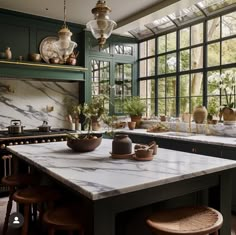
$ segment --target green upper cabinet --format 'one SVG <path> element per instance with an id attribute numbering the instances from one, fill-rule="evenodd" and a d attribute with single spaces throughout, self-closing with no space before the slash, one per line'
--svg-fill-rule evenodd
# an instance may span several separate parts
<path id="1" fill-rule="evenodd" d="M 123 104 L 124 99 L 137 94 L 136 80 L 137 78 L 137 42 L 132 38 L 113 35 L 109 38 L 103 48 L 99 49 L 98 42 L 91 34 L 91 32 L 84 32 L 85 41 L 85 65 L 88 69 L 87 75 L 90 79 L 85 80 L 87 95 L 84 100 L 89 101 L 92 96 L 106 95 L 109 96 L 109 108 L 110 114 L 117 114 L 115 115 L 123 114 Z"/>
<path id="2" fill-rule="evenodd" d="M 4 52 L 7 47 L 10 47 L 12 52 L 12 60 L 7 63 L 9 61 L 0 60 L 0 76 L 7 78 L 21 78 L 38 79 L 59 80 L 80 81 L 85 80 L 85 69 L 80 66 L 84 66 L 84 60 L 83 53 L 84 49 L 83 44 L 80 40 L 80 35 L 83 30 L 84 26 L 76 24 L 68 23 L 69 28 L 73 34 L 72 39 L 79 45 L 74 51 L 82 52 L 78 55 L 83 57 L 78 59 L 77 66 L 55 65 L 47 64 L 46 62 L 36 63 L 29 61 L 29 53 L 39 53 L 40 42 L 47 37 L 55 37 L 60 29 L 63 23 L 62 21 L 55 20 L 7 10 L 0 9 L 0 24 L 1 32 L 5 32 L 0 35 L 0 52 Z M 19 56 L 23 57 L 23 61 L 19 63 Z"/>

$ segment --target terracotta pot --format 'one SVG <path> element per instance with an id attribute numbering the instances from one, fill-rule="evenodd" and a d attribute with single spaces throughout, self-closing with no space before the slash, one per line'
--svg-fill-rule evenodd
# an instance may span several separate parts
<path id="1" fill-rule="evenodd" d="M 225 109 L 224 107 L 222 111 L 224 122 L 224 124 L 235 124 L 236 122 L 236 109 L 225 107 Z"/>
<path id="2" fill-rule="evenodd" d="M 208 114 L 206 107 L 205 109 L 205 106 L 196 106 L 193 112 L 193 117 L 194 121 L 198 124 L 201 124 L 205 122 L 207 117 L 207 113 Z"/>
<path id="3" fill-rule="evenodd" d="M 152 157 L 153 153 L 153 149 L 139 149 L 135 150 L 136 157 L 141 158 L 148 158 Z"/>
<path id="4" fill-rule="evenodd" d="M 128 121 L 128 126 L 130 130 L 134 130 L 136 125 L 136 122 L 131 122 L 133 121 L 129 122 Z"/>
<path id="5" fill-rule="evenodd" d="M 115 135 L 113 140 L 112 143 L 112 153 L 115 154 L 131 154 L 132 152 L 132 142 L 128 135 L 120 134 L 116 135 Z"/>
<path id="6" fill-rule="evenodd" d="M 130 116 L 132 122 L 136 122 L 136 127 L 140 127 L 141 123 L 142 116 L 132 116 L 134 115 Z"/>
<path id="7" fill-rule="evenodd" d="M 92 121 L 92 125 L 91 123 L 92 127 L 93 132 L 94 131 L 96 131 L 100 130 L 101 126 L 99 122 L 100 121 Z"/>

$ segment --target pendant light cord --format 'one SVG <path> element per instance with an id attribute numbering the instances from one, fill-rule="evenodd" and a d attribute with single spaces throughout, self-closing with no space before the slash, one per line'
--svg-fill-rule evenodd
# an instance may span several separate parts
<path id="1" fill-rule="evenodd" d="M 66 21 L 66 0 L 64 0 L 64 27 L 67 28 Z"/>

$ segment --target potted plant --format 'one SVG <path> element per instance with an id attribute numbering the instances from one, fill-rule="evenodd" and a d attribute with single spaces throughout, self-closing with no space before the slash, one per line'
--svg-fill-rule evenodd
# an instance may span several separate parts
<path id="1" fill-rule="evenodd" d="M 219 111 L 219 107 L 218 107 L 215 99 L 214 98 L 210 100 L 208 104 L 207 110 L 208 110 L 207 120 L 209 124 L 213 124 L 218 122 L 217 121 L 216 119 L 218 115 Z"/>
<path id="2" fill-rule="evenodd" d="M 139 98 L 141 97 L 136 96 L 125 100 L 124 105 L 124 112 L 130 115 L 131 120 L 132 122 L 136 122 L 136 127 L 139 127 L 140 125 L 142 116 L 145 111 L 146 107 L 145 103 Z"/>
<path id="3" fill-rule="evenodd" d="M 226 101 L 221 107 L 220 117 L 221 116 L 223 116 L 224 122 L 224 124 L 232 124 L 236 123 L 236 101 L 235 103 L 236 98 L 235 94 L 236 84 L 236 72 L 232 70 L 229 70 L 224 73 L 220 74 L 218 73 L 214 73 L 209 77 L 209 81 L 213 83 L 218 86 L 215 91 L 212 91 L 216 94 L 220 94 L 220 92 L 225 95 L 225 101 Z"/>

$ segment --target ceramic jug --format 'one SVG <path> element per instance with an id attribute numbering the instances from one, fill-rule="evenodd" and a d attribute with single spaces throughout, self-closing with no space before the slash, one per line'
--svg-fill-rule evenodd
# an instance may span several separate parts
<path id="1" fill-rule="evenodd" d="M 193 115 L 193 120 L 194 118 L 195 123 L 200 124 L 204 123 L 206 121 L 207 115 L 208 113 L 206 108 L 204 107 L 206 106 L 197 106 L 194 108 Z"/>
<path id="2" fill-rule="evenodd" d="M 6 55 L 6 59 L 10 60 L 11 58 L 12 60 L 12 53 L 10 47 L 7 47 L 5 51 Z"/>
<path id="3" fill-rule="evenodd" d="M 131 154 L 132 152 L 132 142 L 128 135 L 121 134 L 117 134 L 116 136 L 115 134 L 112 144 L 112 153 L 115 154 Z"/>

